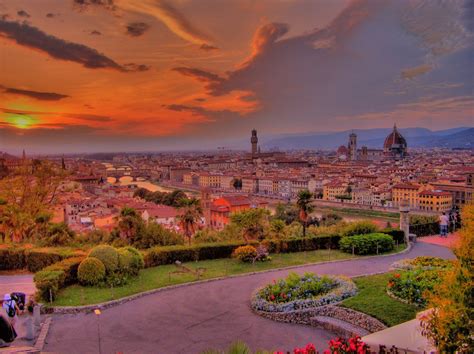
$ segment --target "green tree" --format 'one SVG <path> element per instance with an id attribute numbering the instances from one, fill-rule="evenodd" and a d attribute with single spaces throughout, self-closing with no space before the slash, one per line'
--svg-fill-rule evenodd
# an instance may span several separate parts
<path id="1" fill-rule="evenodd" d="M 67 224 L 63 223 L 53 223 L 55 224 L 50 224 L 48 229 L 47 236 L 45 240 L 47 245 L 52 246 L 64 246 L 70 244 L 74 240 L 75 234 L 68 226 Z"/>
<path id="2" fill-rule="evenodd" d="M 277 219 L 284 221 L 286 225 L 289 225 L 298 219 L 299 210 L 296 206 L 289 203 L 285 204 L 281 203 L 278 203 L 276 207 L 274 218 Z"/>
<path id="3" fill-rule="evenodd" d="M 429 307 L 435 309 L 422 320 L 422 326 L 426 335 L 431 338 L 441 353 L 474 353 L 474 338 L 472 331 L 474 324 L 474 272 L 473 268 L 474 252 L 474 205 L 464 207 L 462 214 L 464 224 L 460 234 L 460 239 L 454 251 L 457 258 L 452 268 L 446 272 L 444 278 L 429 296 Z"/>
<path id="4" fill-rule="evenodd" d="M 123 207 L 118 218 L 118 225 L 117 225 L 120 237 L 122 240 L 126 240 L 129 243 L 133 244 L 136 238 L 139 238 L 144 228 L 144 221 L 136 210 L 132 208 L 128 207 Z"/>
<path id="5" fill-rule="evenodd" d="M 268 225 L 268 220 L 270 214 L 268 210 L 260 208 L 254 208 L 231 214 L 230 218 L 232 223 L 238 226 L 242 233 L 242 235 L 245 241 L 248 242 L 255 239 L 263 239 L 265 229 Z"/>
<path id="6" fill-rule="evenodd" d="M 180 211 L 180 215 L 178 217 L 179 221 L 185 237 L 188 239 L 189 244 L 191 244 L 191 240 L 196 230 L 197 224 L 200 219 L 203 215 L 203 210 L 199 199 L 195 198 L 182 198 L 178 204 L 178 210 Z"/>
<path id="7" fill-rule="evenodd" d="M 303 230 L 303 237 L 307 236 L 306 235 L 306 231 L 307 223 L 309 215 L 314 209 L 312 203 L 312 199 L 313 197 L 309 190 L 301 190 L 298 194 L 296 204 L 299 210 L 299 217 L 301 224 L 302 222 Z"/>
<path id="8" fill-rule="evenodd" d="M 41 219 L 41 215 L 47 214 L 51 210 L 55 203 L 57 198 L 57 193 L 61 184 L 66 176 L 66 172 L 61 170 L 58 166 L 47 161 L 36 160 L 32 166 L 26 164 L 6 177 L 0 180 L 0 197 L 3 201 L 1 208 L 1 219 L 2 227 L 8 237 L 14 242 L 21 242 L 26 239 L 30 239 L 38 229 L 36 222 L 38 218 Z"/>

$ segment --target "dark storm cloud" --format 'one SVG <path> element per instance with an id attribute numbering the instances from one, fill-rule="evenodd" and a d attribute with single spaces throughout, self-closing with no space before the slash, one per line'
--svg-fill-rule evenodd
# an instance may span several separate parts
<path id="1" fill-rule="evenodd" d="M 196 68 L 186 67 L 176 67 L 170 70 L 175 71 L 183 75 L 196 79 L 196 80 L 205 84 L 205 88 L 210 92 L 214 92 L 215 87 L 219 85 L 225 81 L 225 79 L 214 73 L 200 69 Z"/>
<path id="2" fill-rule="evenodd" d="M 23 96 L 29 97 L 40 100 L 49 101 L 57 101 L 70 96 L 67 95 L 50 92 L 42 92 L 29 90 L 17 89 L 18 88 L 5 87 L 0 85 L 0 89 L 2 89 L 5 93 Z"/>
<path id="3" fill-rule="evenodd" d="M 101 35 L 102 33 L 100 31 L 96 30 L 92 30 L 90 33 L 90 35 Z"/>
<path id="4" fill-rule="evenodd" d="M 84 45 L 67 41 L 46 33 L 37 28 L 24 23 L 13 22 L 0 20 L 0 34 L 22 46 L 38 50 L 56 59 L 74 62 L 80 64 L 85 67 L 91 69 L 99 69 L 104 68 L 116 70 L 124 72 L 129 71 L 142 71 L 143 67 L 140 65 L 129 67 L 122 66 L 117 63 L 103 54 L 94 49 Z"/>
<path id="5" fill-rule="evenodd" d="M 18 12 L 17 10 L 17 15 L 21 17 L 28 18 L 32 17 L 29 15 L 31 14 L 29 14 L 24 10 L 19 10 Z"/>
<path id="6" fill-rule="evenodd" d="M 57 16 L 53 13 L 47 13 L 46 16 L 48 18 L 53 18 Z"/>
<path id="7" fill-rule="evenodd" d="M 138 37 L 142 35 L 147 31 L 150 29 L 150 25 L 146 23 L 142 22 L 132 22 L 126 25 L 126 34 L 133 37 Z"/>

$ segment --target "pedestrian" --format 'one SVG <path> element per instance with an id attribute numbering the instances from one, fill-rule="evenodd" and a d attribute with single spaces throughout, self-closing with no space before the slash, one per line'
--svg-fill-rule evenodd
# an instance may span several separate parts
<path id="1" fill-rule="evenodd" d="M 443 212 L 441 216 L 440 214 L 439 220 L 440 232 L 440 237 L 447 237 L 449 221 L 449 217 L 447 216 L 445 212 Z"/>
<path id="2" fill-rule="evenodd" d="M 21 311 L 15 301 L 11 298 L 10 294 L 5 294 L 4 297 L 2 307 L 5 311 L 6 317 L 7 319 L 10 323 L 13 328 L 14 326 L 17 318 L 17 314 Z"/>

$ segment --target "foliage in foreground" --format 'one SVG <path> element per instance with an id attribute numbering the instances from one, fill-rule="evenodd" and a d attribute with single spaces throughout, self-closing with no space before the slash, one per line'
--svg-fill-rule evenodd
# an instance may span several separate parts
<path id="1" fill-rule="evenodd" d="M 359 336 L 355 336 L 349 339 L 337 338 L 333 339 L 328 342 L 327 349 L 321 347 L 319 351 L 314 344 L 310 343 L 303 347 L 296 347 L 291 352 L 295 354 L 316 354 L 320 353 L 329 354 L 365 354 L 369 353 L 369 347 L 363 342 Z M 241 341 L 238 341 L 231 344 L 227 349 L 222 351 L 218 350 L 208 350 L 200 354 L 273 354 L 281 354 L 290 353 L 290 351 L 272 351 L 260 350 L 253 352 L 247 344 Z"/>
<path id="2" fill-rule="evenodd" d="M 454 251 L 457 258 L 452 268 L 447 271 L 439 284 L 429 296 L 429 306 L 435 309 L 422 321 L 425 334 L 432 339 L 440 352 L 474 353 L 474 338 L 472 334 L 472 328 L 474 328 L 474 272 L 473 268 L 474 256 L 474 205 L 464 207 L 462 214 L 464 226 L 460 234 L 460 241 Z"/>

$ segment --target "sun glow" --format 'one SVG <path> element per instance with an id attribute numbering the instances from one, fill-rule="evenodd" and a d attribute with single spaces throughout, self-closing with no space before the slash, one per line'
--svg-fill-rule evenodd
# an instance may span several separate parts
<path id="1" fill-rule="evenodd" d="M 28 116 L 22 115 L 15 115 L 7 119 L 11 124 L 17 128 L 22 129 L 27 129 L 31 127 L 35 122 L 33 118 Z"/>

